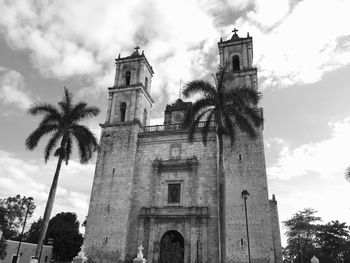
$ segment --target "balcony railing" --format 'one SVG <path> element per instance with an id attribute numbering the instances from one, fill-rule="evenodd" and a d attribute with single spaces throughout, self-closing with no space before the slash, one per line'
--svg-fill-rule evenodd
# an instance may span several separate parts
<path id="1" fill-rule="evenodd" d="M 173 131 L 177 131 L 184 130 L 184 129 L 181 124 L 170 124 L 168 125 L 162 125 L 144 126 L 142 129 L 143 132 L 162 132 L 169 131 L 169 132 Z M 199 122 L 197 126 L 198 129 L 202 128 L 205 126 L 205 122 L 203 121 L 204 122 Z M 213 120 L 210 124 L 211 129 L 212 128 L 215 127 L 215 123 Z"/>

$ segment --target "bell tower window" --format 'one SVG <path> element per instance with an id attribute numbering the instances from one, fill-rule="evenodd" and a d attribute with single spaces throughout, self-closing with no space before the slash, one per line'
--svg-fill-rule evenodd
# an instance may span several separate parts
<path id="1" fill-rule="evenodd" d="M 120 120 L 121 122 L 125 122 L 126 110 L 126 104 L 125 102 L 121 102 L 120 105 Z"/>
<path id="2" fill-rule="evenodd" d="M 131 76 L 131 72 L 129 71 L 128 70 L 125 74 L 125 83 L 126 85 L 130 85 Z"/>
<path id="3" fill-rule="evenodd" d="M 240 69 L 240 62 L 239 57 L 238 55 L 234 55 L 232 58 L 232 70 L 235 71 L 239 71 Z"/>

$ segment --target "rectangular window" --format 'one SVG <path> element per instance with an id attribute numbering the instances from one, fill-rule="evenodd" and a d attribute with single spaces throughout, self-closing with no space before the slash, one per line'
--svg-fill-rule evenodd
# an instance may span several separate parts
<path id="1" fill-rule="evenodd" d="M 180 199 L 181 185 L 180 183 L 174 183 L 172 184 L 168 184 L 168 203 L 173 204 L 177 203 L 178 204 L 180 203 Z"/>

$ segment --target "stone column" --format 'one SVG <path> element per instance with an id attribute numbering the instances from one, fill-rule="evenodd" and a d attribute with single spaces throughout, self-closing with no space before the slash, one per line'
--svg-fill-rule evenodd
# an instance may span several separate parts
<path id="1" fill-rule="evenodd" d="M 143 245 L 144 239 L 144 217 L 140 217 L 142 218 L 139 218 L 139 226 L 138 241 L 138 245 Z"/>
<path id="2" fill-rule="evenodd" d="M 131 103 L 129 107 L 128 107 L 130 110 L 128 114 L 128 120 L 131 121 L 135 119 L 136 117 L 136 111 L 137 95 L 138 90 L 137 92 L 137 90 L 133 90 L 132 92 L 131 90 Z"/>
<path id="3" fill-rule="evenodd" d="M 141 88 L 139 88 L 139 89 L 135 91 L 137 92 L 136 95 L 135 108 L 135 112 L 134 116 L 136 116 L 133 118 L 138 119 L 140 119 L 140 115 L 141 99 Z"/>
<path id="4" fill-rule="evenodd" d="M 203 218 L 205 219 L 202 219 L 204 223 L 203 223 L 201 227 L 202 227 L 201 243 L 202 245 L 202 263 L 207 263 L 208 261 L 208 255 L 207 250 L 208 252 L 208 245 L 207 247 L 208 241 L 207 235 L 208 223 L 208 218 Z"/>
<path id="5" fill-rule="evenodd" d="M 151 263 L 153 262 L 153 256 L 155 233 L 155 219 L 153 216 L 150 220 L 150 232 L 149 236 L 148 253 L 148 262 Z"/>
<path id="6" fill-rule="evenodd" d="M 248 65 L 249 69 L 251 66 L 252 68 L 253 58 L 252 43 L 249 43 L 247 48 L 248 58 Z"/>
<path id="7" fill-rule="evenodd" d="M 112 105 L 112 101 L 113 93 L 111 92 L 109 92 L 108 104 L 107 113 L 106 119 L 106 123 L 110 123 L 111 122 L 110 118 L 111 120 L 111 113 Z"/>
<path id="8" fill-rule="evenodd" d="M 249 67 L 249 56 L 247 51 L 248 51 L 247 45 L 245 44 L 243 44 L 242 47 L 242 65 L 241 69 L 245 69 Z"/>
<path id="9" fill-rule="evenodd" d="M 220 67 L 221 65 L 223 68 L 224 64 L 224 52 L 223 48 L 219 48 L 220 63 Z"/>
<path id="10" fill-rule="evenodd" d="M 111 110 L 110 123 L 112 123 L 116 121 L 117 120 L 116 117 L 116 112 L 117 108 L 116 110 L 117 106 L 115 105 L 116 103 L 116 97 L 117 93 L 115 91 L 113 94 L 112 92 L 111 106 Z"/>
<path id="11" fill-rule="evenodd" d="M 115 79 L 114 86 L 120 86 L 121 82 L 120 84 L 121 80 L 120 82 L 121 70 L 121 64 L 119 63 L 116 64 L 116 68 Z"/>
<path id="12" fill-rule="evenodd" d="M 189 173 L 189 175 L 191 183 L 192 186 L 190 195 L 191 197 L 191 204 L 192 206 L 196 206 L 199 205 L 198 196 L 199 183 L 198 180 L 197 168 L 198 164 L 197 159 L 193 158 L 188 160 L 186 165 L 188 165 L 190 170 Z"/>
<path id="13" fill-rule="evenodd" d="M 157 206 L 157 201 L 156 203 L 157 198 L 156 197 L 157 193 L 156 193 L 159 174 L 160 174 L 160 169 L 161 161 L 156 159 L 153 164 L 153 172 L 151 180 L 151 193 L 150 202 L 149 206 Z"/>
<path id="14" fill-rule="evenodd" d="M 190 262 L 197 262 L 197 254 L 196 256 L 197 248 L 197 237 L 195 225 L 195 217 L 191 218 L 190 233 L 190 238 L 191 254 L 191 258 Z"/>
<path id="15" fill-rule="evenodd" d="M 144 67 L 145 69 L 145 64 L 143 60 L 141 60 L 139 64 L 139 74 L 137 82 L 143 83 L 144 85 L 144 74 L 145 76 L 144 72 L 145 70 Z"/>

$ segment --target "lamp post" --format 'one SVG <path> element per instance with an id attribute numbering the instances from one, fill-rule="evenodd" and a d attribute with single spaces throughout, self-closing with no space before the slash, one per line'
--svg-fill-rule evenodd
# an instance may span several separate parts
<path id="1" fill-rule="evenodd" d="M 248 262 L 251 263 L 250 253 L 250 249 L 249 234 L 248 222 L 247 211 L 247 204 L 246 206 L 247 197 L 250 195 L 248 191 L 247 190 L 243 190 L 241 194 L 243 199 L 244 199 L 245 212 L 246 226 L 247 238 L 248 254 Z"/>
<path id="2" fill-rule="evenodd" d="M 29 213 L 30 208 L 32 204 L 33 198 L 31 197 L 30 196 L 27 200 L 27 209 L 24 222 L 23 225 L 22 232 L 21 232 L 18 246 L 16 256 L 16 263 L 20 262 L 19 261 L 19 258 L 18 258 L 21 245 L 23 235 L 26 223 L 27 217 Z"/>

